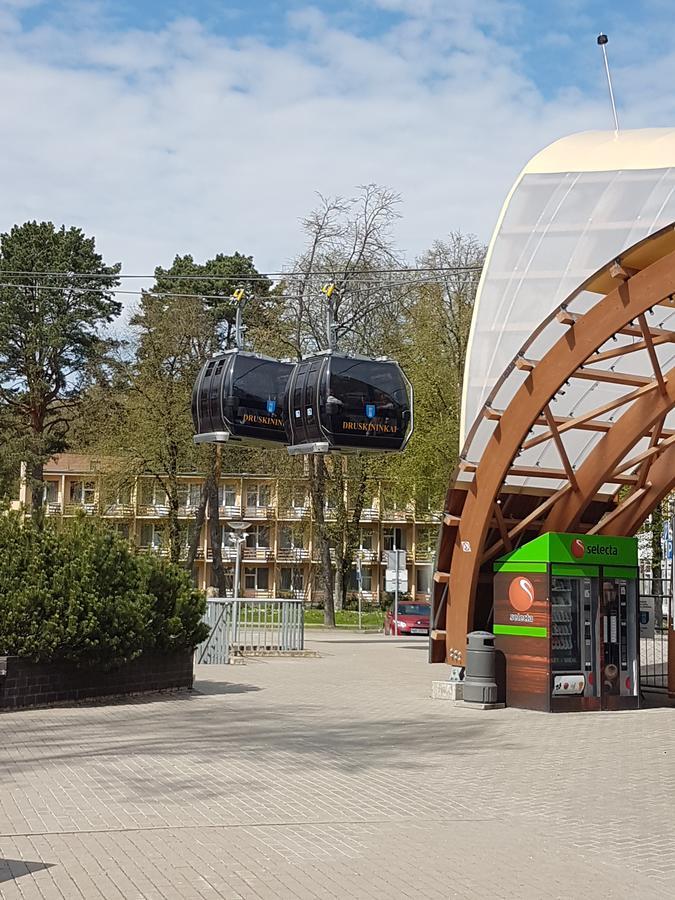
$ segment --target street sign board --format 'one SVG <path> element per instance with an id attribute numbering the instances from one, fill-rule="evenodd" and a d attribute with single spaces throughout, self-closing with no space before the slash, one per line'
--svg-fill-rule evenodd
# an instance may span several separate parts
<path id="1" fill-rule="evenodd" d="M 385 590 L 388 592 L 395 592 L 398 578 L 398 589 L 399 593 L 406 593 L 408 590 L 408 575 L 406 567 L 406 552 L 403 550 L 396 550 L 387 552 L 387 567 L 385 573 Z"/>

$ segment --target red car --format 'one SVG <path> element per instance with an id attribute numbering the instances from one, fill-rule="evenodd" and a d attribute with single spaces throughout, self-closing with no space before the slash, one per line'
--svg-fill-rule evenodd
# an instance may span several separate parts
<path id="1" fill-rule="evenodd" d="M 429 635 L 430 609 L 429 603 L 402 601 L 398 603 L 398 635 Z M 394 605 L 385 612 L 384 625 L 384 635 L 396 634 L 394 611 Z"/>

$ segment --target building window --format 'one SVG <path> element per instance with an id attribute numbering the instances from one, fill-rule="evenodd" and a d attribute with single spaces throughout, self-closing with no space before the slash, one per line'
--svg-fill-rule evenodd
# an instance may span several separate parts
<path id="1" fill-rule="evenodd" d="M 304 533 L 301 527 L 286 525 L 280 527 L 279 536 L 279 545 L 280 549 L 304 549 Z"/>
<path id="2" fill-rule="evenodd" d="M 286 593 L 291 592 L 298 593 L 302 593 L 304 586 L 304 574 L 302 570 L 296 567 L 282 567 L 280 570 L 280 590 Z"/>
<path id="3" fill-rule="evenodd" d="M 432 566 L 418 566 L 416 569 L 416 594 L 430 594 L 431 592 Z"/>
<path id="4" fill-rule="evenodd" d="M 362 590 L 365 592 L 372 592 L 372 568 L 370 567 L 362 566 L 361 570 L 362 584 Z M 358 571 L 355 566 L 351 571 L 350 575 L 349 586 L 350 590 L 354 591 L 358 591 L 359 587 L 358 578 Z"/>
<path id="5" fill-rule="evenodd" d="M 167 507 L 167 497 L 166 493 L 159 483 L 155 481 L 143 480 L 140 485 L 140 501 L 142 506 Z"/>
<path id="6" fill-rule="evenodd" d="M 374 535 L 373 529 L 364 529 L 362 528 L 360 532 L 360 542 L 359 549 L 365 551 L 373 551 Z"/>
<path id="7" fill-rule="evenodd" d="M 250 549 L 270 549 L 270 530 L 268 525 L 254 525 L 246 531 L 246 547 Z"/>
<path id="8" fill-rule="evenodd" d="M 417 530 L 416 543 L 416 550 L 428 553 L 433 553 L 435 550 L 438 533 L 437 529 L 421 528 Z"/>
<path id="9" fill-rule="evenodd" d="M 246 495 L 246 503 L 247 507 L 267 508 L 270 504 L 270 490 L 269 485 L 261 483 L 256 484 L 251 484 L 247 486 Z"/>
<path id="10" fill-rule="evenodd" d="M 140 539 L 141 547 L 158 551 L 164 547 L 165 543 L 165 534 L 163 526 L 158 525 L 151 523 L 143 523 L 141 526 L 141 534 Z"/>
<path id="11" fill-rule="evenodd" d="M 267 591 L 269 588 L 269 569 L 266 567 L 244 567 L 244 574 L 245 590 L 250 591 Z"/>
<path id="12" fill-rule="evenodd" d="M 406 531 L 401 528 L 383 528 L 383 551 L 391 551 L 395 549 L 404 550 L 406 549 Z"/>
<path id="13" fill-rule="evenodd" d="M 51 504 L 58 503 L 58 492 L 59 486 L 57 481 L 47 481 L 44 487 L 44 502 Z"/>
<path id="14" fill-rule="evenodd" d="M 90 505 L 95 503 L 96 495 L 95 482 L 91 481 L 72 481 L 70 484 L 70 502 L 76 504 Z"/>
<path id="15" fill-rule="evenodd" d="M 187 487 L 187 495 L 186 506 L 193 509 L 198 508 L 201 502 L 203 486 L 199 483 L 190 483 Z"/>
<path id="16" fill-rule="evenodd" d="M 236 507 L 236 489 L 234 485 L 230 483 L 219 486 L 219 507 Z"/>

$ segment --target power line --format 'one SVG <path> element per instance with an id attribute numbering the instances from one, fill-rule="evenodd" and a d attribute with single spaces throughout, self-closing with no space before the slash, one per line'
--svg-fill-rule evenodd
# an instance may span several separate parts
<path id="1" fill-rule="evenodd" d="M 164 273 L 159 278 L 170 281 L 207 281 L 242 282 L 262 282 L 277 280 L 314 277 L 329 278 L 347 275 L 351 280 L 355 275 L 376 277 L 389 274 L 398 275 L 409 274 L 478 272 L 482 269 L 482 265 L 460 266 L 402 267 L 371 270 L 356 270 L 345 273 L 326 270 L 263 273 L 256 275 L 176 275 Z M 158 280 L 155 274 L 135 274 L 88 272 L 68 272 L 48 270 L 42 271 L 18 270 L 0 270 L 0 276 L 57 277 L 67 278 L 116 279 L 131 279 Z"/>
<path id="2" fill-rule="evenodd" d="M 119 289 L 115 287 L 98 288 L 94 287 L 88 288 L 46 284 L 42 282 L 36 282 L 31 284 L 14 282 L 0 282 L 0 288 L 32 290 L 68 291 L 76 294 L 99 293 L 106 291 L 112 294 L 116 294 L 140 297 L 147 295 L 158 297 L 210 300 L 230 300 L 229 296 L 222 294 L 213 294 L 178 292 L 152 289 L 144 290 Z M 391 282 L 383 280 L 373 280 L 371 281 L 351 281 L 352 286 L 360 286 L 392 288 L 411 286 L 408 282 Z M 281 300 L 301 299 L 301 294 L 285 293 L 281 295 L 250 295 L 248 299 L 270 301 L 277 297 Z M 432 284 L 436 283 L 435 279 L 426 278 L 415 282 L 416 286 Z M 0 271 L 0 275 L 21 274 Z"/>

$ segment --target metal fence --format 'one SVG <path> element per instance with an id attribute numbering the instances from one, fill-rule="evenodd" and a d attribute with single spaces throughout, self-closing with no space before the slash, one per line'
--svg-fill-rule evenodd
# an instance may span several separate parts
<path id="1" fill-rule="evenodd" d="M 233 656 L 260 653 L 304 651 L 304 605 L 302 599 L 284 599 L 212 598 L 207 601 L 207 609 L 203 620 L 211 629 L 209 636 L 196 650 L 196 662 L 204 664 L 228 664 Z"/>
<path id="2" fill-rule="evenodd" d="M 640 579 L 640 602 L 645 622 L 651 614 L 653 605 L 653 616 L 654 624 L 653 635 L 641 636 L 640 643 L 640 675 L 642 688 L 650 690 L 667 690 L 668 682 L 668 630 L 670 626 L 671 596 L 672 587 L 670 579 L 657 579 L 643 575 Z"/>

